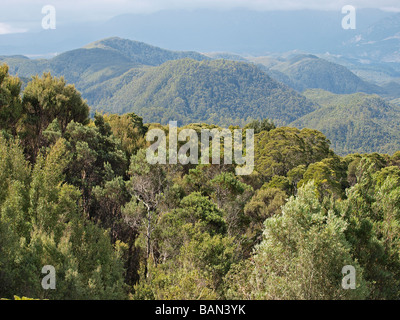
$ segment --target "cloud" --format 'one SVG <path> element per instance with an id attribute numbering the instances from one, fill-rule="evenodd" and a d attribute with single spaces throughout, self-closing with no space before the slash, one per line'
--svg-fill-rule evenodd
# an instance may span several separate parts
<path id="1" fill-rule="evenodd" d="M 0 35 L 16 33 L 23 33 L 28 31 L 27 29 L 19 28 L 15 28 L 8 24 L 4 23 L 0 23 Z"/>
<path id="2" fill-rule="evenodd" d="M 396 12 L 396 13 L 400 12 L 400 6 L 398 7 L 382 7 L 381 9 L 384 11 L 392 12 Z"/>
<path id="3" fill-rule="evenodd" d="M 115 13 L 138 12 L 152 12 L 169 9 L 185 9 L 208 8 L 222 9 L 245 8 L 253 10 L 267 11 L 272 10 L 300 10 L 304 9 L 319 10 L 339 10 L 346 5 L 351 5 L 357 8 L 400 8 L 399 0 L 382 0 L 378 1 L 374 0 L 73 0 L 69 1 L 53 0 L 54 5 L 62 7 L 66 9 L 70 8 L 86 9 L 89 14 L 92 11 Z M 25 0 L 15 0 L 18 1 L 27 1 Z"/>
<path id="4" fill-rule="evenodd" d="M 129 13 L 150 13 L 162 10 L 173 9 L 218 9 L 222 10 L 227 9 L 243 8 L 247 9 L 260 11 L 281 10 L 300 10 L 304 9 L 319 10 L 339 10 L 346 5 L 351 5 L 357 8 L 390 8 L 390 11 L 400 11 L 400 4 L 399 0 L 382 0 L 378 1 L 374 0 L 72 0 L 68 1 L 62 0 L 1 0 L 0 20 L 12 21 L 11 19 L 22 21 L 35 20 L 41 19 L 41 8 L 46 5 L 51 4 L 57 9 L 57 18 L 64 20 L 103 20 L 120 14 Z"/>
<path id="5" fill-rule="evenodd" d="M 400 8 L 399 0 L 382 0 L 378 1 L 374 0 L 71 0 L 67 2 L 59 0 L 52 0 L 55 6 L 59 5 L 65 8 L 87 8 L 95 11 L 98 10 L 124 11 L 129 10 L 138 12 L 143 11 L 157 11 L 163 9 L 184 9 L 207 8 L 220 8 L 224 9 L 237 8 L 246 8 L 256 10 L 298 10 L 302 9 L 325 10 L 337 10 L 346 5 L 351 5 L 360 8 L 379 8 L 383 7 Z M 43 3 L 43 0 L 29 0 L 31 2 Z M 12 0 L 18 2 L 29 2 L 26 0 Z"/>

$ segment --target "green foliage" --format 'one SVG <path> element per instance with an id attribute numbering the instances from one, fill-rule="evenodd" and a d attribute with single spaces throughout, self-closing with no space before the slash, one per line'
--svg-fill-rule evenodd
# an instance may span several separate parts
<path id="1" fill-rule="evenodd" d="M 261 235 L 264 227 L 264 222 L 267 219 L 272 217 L 281 213 L 281 207 L 285 204 L 287 196 L 285 192 L 280 189 L 274 188 L 262 188 L 256 192 L 256 193 L 246 205 L 244 209 L 244 212 L 248 221 L 248 229 L 246 233 L 247 237 L 253 241 L 250 243 L 259 243 L 261 239 Z"/>
<path id="2" fill-rule="evenodd" d="M 87 124 L 88 122 L 89 109 L 85 101 L 83 101 L 80 94 L 73 85 L 67 85 L 64 79 L 52 77 L 50 73 L 44 73 L 42 78 L 35 75 L 24 90 L 22 103 L 24 108 L 23 113 L 22 127 L 20 135 L 26 144 L 25 147 L 33 160 L 38 155 L 39 150 L 44 144 L 43 132 L 56 118 L 61 132 L 65 133 L 68 124 L 72 121 Z"/>
<path id="3" fill-rule="evenodd" d="M 398 226 L 399 194 L 399 169 L 391 167 L 384 168 L 379 171 L 367 160 L 366 164 L 367 168 L 359 179 L 359 183 L 352 187 L 348 193 L 348 200 L 342 204 L 342 210 L 350 223 L 347 232 L 347 237 L 352 245 L 353 254 L 364 269 L 365 279 L 371 282 L 371 299 L 393 299 L 399 295 L 399 286 L 398 273 L 400 261 L 398 251 L 399 230 Z M 364 160 L 359 165 L 362 167 Z"/>
<path id="4" fill-rule="evenodd" d="M 325 197 L 328 198 L 331 196 L 338 198 L 343 198 L 345 189 L 348 185 L 347 180 L 346 166 L 339 158 L 336 157 L 332 158 L 326 158 L 319 162 L 311 164 L 309 166 L 303 175 L 303 179 L 298 182 L 298 188 L 306 184 L 310 181 L 314 181 L 314 184 L 316 188 L 316 193 L 321 199 Z"/>
<path id="5" fill-rule="evenodd" d="M 319 130 L 325 134 L 329 138 L 332 143 L 332 148 L 340 155 L 359 152 L 364 153 L 376 152 L 383 153 L 393 153 L 398 150 L 400 146 L 398 142 L 400 137 L 400 133 L 397 127 L 399 120 L 400 110 L 398 106 L 389 103 L 379 96 L 360 93 L 341 95 L 337 95 L 321 90 L 309 90 L 303 93 L 308 98 L 321 106 L 321 107 L 290 124 L 301 129 L 305 127 Z"/>
<path id="6" fill-rule="evenodd" d="M 144 137 L 147 131 L 147 127 L 143 123 L 143 119 L 135 114 L 133 113 L 129 113 L 121 116 L 114 114 L 109 116 L 105 116 L 111 127 L 112 132 L 115 137 L 120 140 L 121 146 L 124 151 L 130 156 L 137 152 L 141 148 L 142 148 L 146 145 Z"/>
<path id="7" fill-rule="evenodd" d="M 216 235 L 212 236 L 208 233 L 199 232 L 195 230 L 191 230 L 192 236 L 186 240 L 180 248 L 179 253 L 175 259 L 170 259 L 156 267 L 150 268 L 149 278 L 148 282 L 152 288 L 155 299 L 216 299 L 222 297 L 222 279 L 236 260 L 235 245 L 232 238 Z"/>
<path id="8" fill-rule="evenodd" d="M 362 270 L 351 256 L 350 246 L 345 237 L 346 222 L 330 210 L 324 210 L 314 193 L 314 186 L 310 184 L 304 188 L 300 189 L 297 198 L 291 198 L 288 203 L 284 206 L 282 215 L 276 216 L 266 220 L 263 235 L 263 241 L 257 246 L 252 259 L 228 275 L 227 280 L 229 285 L 228 298 L 263 299 L 364 299 L 368 293 L 367 284 L 363 279 Z M 357 271 L 357 290 L 342 290 L 341 285 L 341 270 L 344 265 L 353 265 Z M 245 270 L 242 275 L 241 270 Z"/>
<path id="9" fill-rule="evenodd" d="M 264 119 L 262 120 L 254 120 L 249 123 L 245 125 L 243 129 L 245 130 L 249 129 L 253 129 L 254 130 L 254 134 L 257 134 L 263 131 L 269 131 L 276 128 L 276 127 L 273 122 L 268 119 Z"/>
<path id="10" fill-rule="evenodd" d="M 0 139 L 0 149 L 8 155 L 1 156 L 2 160 L 10 159 L 13 165 L 8 164 L 9 176 L 6 180 L 7 187 L 2 185 L 2 190 L 7 190 L 0 204 L 0 230 L 1 234 L 0 277 L 3 284 L 0 288 L 0 295 L 11 298 L 14 294 L 45 299 L 100 299 L 104 298 L 115 299 L 125 298 L 125 290 L 123 280 L 123 265 L 118 253 L 114 249 L 106 232 L 91 222 L 85 219 L 79 206 L 80 192 L 73 186 L 63 183 L 65 177 L 63 173 L 70 160 L 65 140 L 60 138 L 47 153 L 39 156 L 32 170 L 22 156 L 22 152 L 17 142 L 7 141 Z M 57 271 L 57 290 L 44 290 L 41 286 L 41 270 L 44 265 L 53 265 Z"/>
<path id="11" fill-rule="evenodd" d="M 284 176 L 292 169 L 300 165 L 308 165 L 314 162 L 319 161 L 329 156 L 334 153 L 329 148 L 329 142 L 324 135 L 314 130 L 306 129 L 300 130 L 293 128 L 281 127 L 268 132 L 264 131 L 256 136 L 255 161 L 256 170 L 268 179 L 276 175 Z"/>
<path id="12" fill-rule="evenodd" d="M 99 103 L 99 107 L 110 108 L 114 112 L 125 112 L 132 111 L 142 116 L 146 121 L 166 123 L 170 120 L 177 120 L 184 124 L 192 122 L 205 122 L 223 125 L 242 124 L 244 119 L 269 118 L 284 123 L 288 123 L 305 114 L 314 110 L 314 106 L 301 96 L 293 91 L 277 83 L 256 67 L 249 64 L 223 60 L 209 61 L 198 61 L 187 59 L 166 62 L 161 66 L 151 68 L 138 78 L 128 83 L 124 86 L 109 99 L 105 99 Z"/>
<path id="13" fill-rule="evenodd" d="M 377 153 L 348 155 L 342 158 L 333 153 L 328 139 L 318 130 L 276 126 L 269 120 L 251 120 L 265 117 L 244 118 L 245 108 L 233 116 L 249 124 L 244 128 L 256 131 L 255 170 L 250 176 L 235 176 L 235 164 L 164 164 L 150 164 L 147 160 L 145 135 L 148 130 L 158 128 L 168 133 L 168 128 L 158 123 L 144 125 L 141 117 L 133 113 L 122 115 L 95 113 L 93 121 L 88 121 L 88 108 L 75 88 L 48 74 L 35 78 L 26 86 L 21 102 L 19 79 L 8 76 L 7 67 L 0 67 L 0 74 L 0 293 L 0 297 L 11 298 L 15 295 L 43 299 L 287 299 L 398 299 L 400 295 L 400 150 L 391 156 Z M 153 69 L 135 71 L 150 81 L 135 83 L 147 87 L 140 94 L 156 94 L 164 90 L 181 93 L 197 102 L 201 101 L 197 116 L 221 119 L 231 110 L 224 107 L 236 99 L 242 104 L 242 95 L 268 92 L 268 98 L 253 104 L 248 100 L 251 113 L 266 102 L 289 98 L 282 88 L 252 66 L 221 61 L 199 62 L 187 59 L 168 63 Z M 137 59 L 131 53 L 134 48 L 150 53 L 155 66 L 164 55 L 155 49 L 111 39 L 87 49 L 87 59 L 103 48 L 112 57 L 116 50 L 121 59 Z M 52 265 L 56 268 L 57 290 L 44 290 L 41 285 L 43 265 Z M 341 285 L 342 269 L 347 264 L 356 268 L 356 290 L 344 290 Z M 304 111 L 298 104 L 300 98 L 286 109 L 276 110 L 266 103 L 268 111 L 280 113 L 279 117 L 296 117 Z M 198 133 L 204 128 L 219 128 L 205 123 L 191 123 L 179 129 L 193 129 Z M 177 113 L 188 101 L 173 96 L 165 105 L 173 104 Z M 208 114 L 205 106 L 216 109 L 219 114 Z M 379 104 L 379 98 L 367 96 L 370 102 Z M 379 118 L 381 113 L 371 107 L 370 112 Z M 179 79 L 169 76 L 178 69 Z M 215 82 L 206 81 L 214 73 Z M 213 92 L 210 99 L 203 92 Z M 359 95 L 361 105 L 366 96 Z"/>
<path id="14" fill-rule="evenodd" d="M 17 77 L 13 77 L 8 74 L 9 69 L 7 65 L 1 65 L 0 68 L 0 130 L 4 130 L 8 131 L 14 135 L 16 135 L 17 129 L 17 124 L 18 120 L 22 117 L 22 105 L 20 95 L 21 85 L 21 81 Z"/>

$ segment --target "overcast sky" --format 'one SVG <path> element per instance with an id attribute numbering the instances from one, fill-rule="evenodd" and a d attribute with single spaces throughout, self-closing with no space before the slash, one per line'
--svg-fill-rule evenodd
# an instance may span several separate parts
<path id="1" fill-rule="evenodd" d="M 400 11 L 400 0 L 287 0 L 56 0 L 52 1 L 46 0 L 0 0 L 0 34 L 14 33 L 27 31 L 39 25 L 43 16 L 41 12 L 42 7 L 46 5 L 53 5 L 56 9 L 58 22 L 68 22 L 69 20 L 82 21 L 105 20 L 117 15 L 127 13 L 149 13 L 167 9 L 194 9 L 203 8 L 223 10 L 237 8 L 245 8 L 253 10 L 298 10 L 305 9 L 328 10 L 339 10 L 345 5 L 352 5 L 357 8 L 377 8 L 392 11 Z"/>

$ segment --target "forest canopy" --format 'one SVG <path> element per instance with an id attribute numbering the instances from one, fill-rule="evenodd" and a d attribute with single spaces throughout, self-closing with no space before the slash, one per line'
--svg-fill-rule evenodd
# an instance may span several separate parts
<path id="1" fill-rule="evenodd" d="M 0 298 L 11 298 L 15 296 L 42 299 L 394 299 L 400 298 L 400 151 L 391 155 L 375 153 L 338 156 L 330 147 L 330 142 L 320 131 L 277 126 L 267 119 L 250 121 L 244 128 L 255 129 L 255 169 L 250 176 L 235 175 L 235 164 L 149 164 L 146 159 L 146 133 L 153 128 L 168 129 L 165 125 L 144 123 L 140 116 L 132 113 L 122 115 L 97 113 L 90 119 L 88 106 L 74 86 L 48 74 L 33 78 L 22 91 L 20 79 L 9 75 L 7 66 L 1 66 L 0 74 Z M 41 285 L 43 265 L 55 266 L 57 278 L 57 290 L 44 290 Z M 342 267 L 352 265 L 356 273 L 355 290 L 345 290 L 342 286 Z M 181 127 L 198 130 L 217 126 L 197 123 Z"/>

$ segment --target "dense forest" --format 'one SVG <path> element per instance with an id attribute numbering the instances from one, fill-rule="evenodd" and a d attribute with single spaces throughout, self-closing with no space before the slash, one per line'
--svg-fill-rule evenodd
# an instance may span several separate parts
<path id="1" fill-rule="evenodd" d="M 250 121 L 243 127 L 255 131 L 255 170 L 248 176 L 235 176 L 235 164 L 165 164 L 149 164 L 146 159 L 146 133 L 153 128 L 168 130 L 167 126 L 155 123 L 144 123 L 140 116 L 130 112 L 122 115 L 97 113 L 90 119 L 88 106 L 74 86 L 48 73 L 34 77 L 23 89 L 21 80 L 8 74 L 8 66 L 2 65 L 0 72 L 0 298 L 11 298 L 15 295 L 43 299 L 398 299 L 400 295 L 400 151 L 391 155 L 374 153 L 339 156 L 330 148 L 330 142 L 319 130 L 279 127 L 267 119 Z M 54 265 L 57 278 L 57 290 L 44 290 L 41 285 L 43 265 Z M 342 289 L 342 267 L 352 265 L 356 271 L 356 289 Z M 198 132 L 203 128 L 219 128 L 212 124 L 196 123 L 178 129 L 191 128 Z"/>
<path id="2" fill-rule="evenodd" d="M 332 143 L 332 147 L 336 153 L 343 155 L 356 152 L 365 153 L 376 152 L 392 154 L 400 149 L 400 132 L 398 129 L 398 124 L 400 120 L 400 107 L 393 103 L 387 101 L 378 95 L 361 93 L 347 94 L 334 94 L 330 92 L 319 89 L 309 89 L 302 94 L 312 101 L 320 107 L 316 110 L 292 122 L 291 125 L 301 129 L 305 127 L 319 130 L 327 136 Z"/>
<path id="3" fill-rule="evenodd" d="M 211 53 L 203 54 L 191 51 L 173 51 L 160 48 L 141 42 L 113 37 L 91 43 L 81 48 L 65 52 L 48 59 L 30 59 L 24 56 L 0 56 L 0 64 L 5 63 L 9 66 L 9 74 L 21 78 L 23 91 L 33 76 L 49 72 L 56 77 L 64 77 L 68 83 L 73 83 L 91 107 L 89 115 L 92 119 L 96 112 L 115 114 L 136 113 L 147 123 L 168 124 L 169 120 L 179 121 L 181 126 L 196 122 L 227 127 L 231 125 L 243 126 L 255 119 L 271 119 L 276 125 L 318 129 L 332 142 L 331 148 L 338 154 L 343 156 L 352 153 L 363 153 L 378 152 L 392 154 L 400 149 L 400 131 L 397 125 L 400 114 L 399 102 L 400 86 L 396 81 L 400 74 L 391 66 L 362 65 L 362 67 L 340 60 L 336 63 L 326 59 L 336 60 L 330 54 L 324 59 L 310 54 L 298 54 L 246 57 L 225 53 Z"/>
<path id="4" fill-rule="evenodd" d="M 251 59 L 255 62 L 265 66 L 267 71 L 276 79 L 284 83 L 300 92 L 310 88 L 317 88 L 322 89 L 339 94 L 347 94 L 359 92 L 372 93 L 385 93 L 384 89 L 376 85 L 364 81 L 344 66 L 316 57 L 318 56 L 307 54 L 299 54 L 282 61 L 275 59 L 266 59 L 262 57 L 258 57 Z"/>
<path id="5" fill-rule="evenodd" d="M 304 97 L 288 87 L 274 80 L 255 66 L 250 64 L 225 60 L 203 61 L 196 61 L 192 59 L 182 59 L 166 62 L 160 66 L 149 69 L 142 75 L 130 81 L 110 97 L 99 101 L 99 109 L 106 110 L 112 110 L 117 113 L 132 111 L 141 115 L 145 121 L 168 123 L 168 119 L 174 119 L 186 124 L 193 122 L 204 122 L 227 126 L 232 125 L 244 125 L 249 119 L 270 117 L 281 123 L 289 123 L 302 116 L 315 110 L 316 106 Z M 107 82 L 107 86 L 112 83 Z"/>

